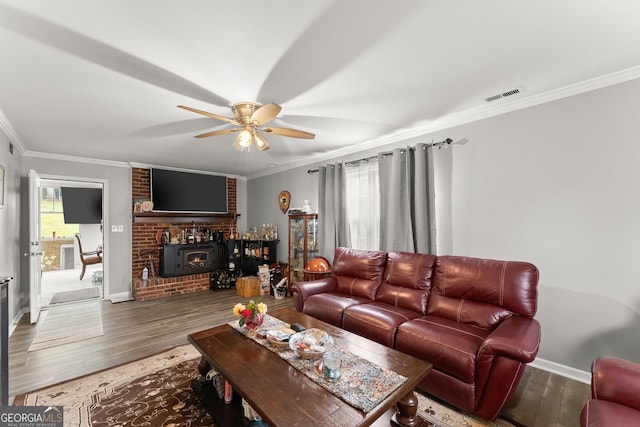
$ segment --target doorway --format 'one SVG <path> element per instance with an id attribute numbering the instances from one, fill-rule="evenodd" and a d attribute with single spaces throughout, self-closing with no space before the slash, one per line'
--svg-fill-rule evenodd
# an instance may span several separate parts
<path id="1" fill-rule="evenodd" d="M 39 197 L 40 241 L 42 253 L 41 284 L 38 297 L 42 308 L 47 308 L 82 301 L 103 299 L 104 295 L 103 270 L 104 262 L 87 265 L 83 274 L 83 264 L 80 253 L 80 246 L 84 252 L 93 252 L 101 256 L 104 245 L 103 222 L 103 197 L 104 187 L 103 183 L 70 178 L 60 179 L 42 177 L 40 184 Z"/>

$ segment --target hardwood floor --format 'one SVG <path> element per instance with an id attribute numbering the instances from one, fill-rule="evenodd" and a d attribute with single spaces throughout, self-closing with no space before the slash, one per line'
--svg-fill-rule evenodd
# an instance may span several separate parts
<path id="1" fill-rule="evenodd" d="M 206 291 L 145 302 L 131 301 L 114 304 L 108 301 L 102 301 L 103 336 L 83 341 L 31 352 L 27 350 L 35 334 L 35 326 L 29 324 L 27 315 L 23 317 L 9 340 L 9 388 L 10 402 L 18 394 L 43 387 L 144 357 L 187 343 L 188 334 L 229 321 L 233 319 L 232 308 L 235 303 L 246 300 L 238 296 L 234 290 L 224 291 Z M 505 416 L 521 425 L 529 427 L 570 427 L 579 425 L 579 414 L 584 404 L 590 397 L 589 385 L 575 381 L 531 367 L 527 367 L 515 394 L 503 412 Z M 267 296 L 261 298 L 272 309 L 294 305 L 292 298 L 278 299 Z"/>

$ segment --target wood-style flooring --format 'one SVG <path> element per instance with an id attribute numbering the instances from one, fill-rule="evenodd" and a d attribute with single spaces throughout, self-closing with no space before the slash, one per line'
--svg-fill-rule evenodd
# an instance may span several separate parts
<path id="1" fill-rule="evenodd" d="M 208 291 L 143 302 L 131 301 L 114 304 L 108 301 L 102 301 L 103 336 L 42 350 L 26 352 L 35 334 L 35 326 L 28 323 L 28 316 L 23 316 L 9 340 L 9 389 L 10 401 L 19 394 L 47 386 L 154 354 L 187 343 L 188 334 L 233 320 L 232 307 L 238 302 L 246 302 L 246 298 L 239 297 L 234 290 L 221 291 Z M 505 416 L 521 425 L 529 427 L 564 427 L 579 426 L 579 414 L 584 404 L 590 397 L 589 385 L 531 367 L 527 367 L 515 394 L 503 412 Z M 294 305 L 292 298 L 278 299 L 264 295 L 261 299 L 272 309 Z"/>

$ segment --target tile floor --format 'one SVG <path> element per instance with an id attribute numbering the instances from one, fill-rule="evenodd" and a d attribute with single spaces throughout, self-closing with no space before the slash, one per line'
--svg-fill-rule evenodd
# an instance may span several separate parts
<path id="1" fill-rule="evenodd" d="M 72 269 L 52 271 L 43 272 L 41 282 L 41 303 L 42 307 L 48 307 L 52 297 L 55 293 L 82 289 L 99 286 L 101 298 L 103 297 L 102 283 L 94 284 L 92 281 L 93 274 L 96 272 L 102 272 L 102 265 L 99 264 L 87 266 L 85 274 L 82 280 L 79 279 L 81 269 Z"/>

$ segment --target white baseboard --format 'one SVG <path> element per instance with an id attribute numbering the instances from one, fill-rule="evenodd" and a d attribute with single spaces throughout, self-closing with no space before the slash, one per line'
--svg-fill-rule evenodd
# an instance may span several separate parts
<path id="1" fill-rule="evenodd" d="M 577 369 L 554 362 L 539 358 L 537 358 L 529 364 L 530 366 L 556 374 L 568 378 L 584 383 L 590 384 L 591 380 L 591 372 Z"/>
<path id="2" fill-rule="evenodd" d="M 10 323 L 8 331 L 8 336 L 10 337 L 16 328 L 19 322 L 24 314 L 23 309 L 19 310 L 17 314 L 11 323 Z"/>
<path id="3" fill-rule="evenodd" d="M 112 301 L 110 302 L 114 303 L 129 301 L 134 300 L 134 298 L 131 292 L 123 292 L 119 293 L 111 294 L 107 297 Z"/>

